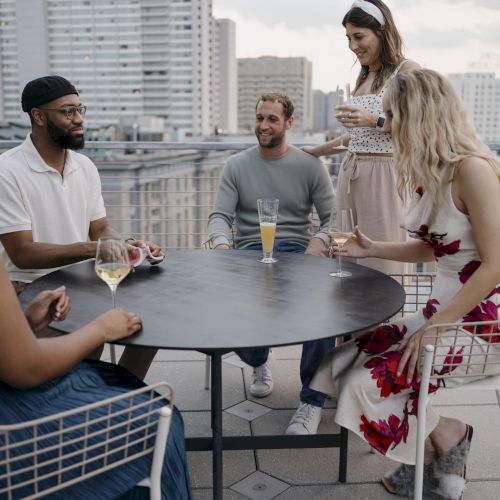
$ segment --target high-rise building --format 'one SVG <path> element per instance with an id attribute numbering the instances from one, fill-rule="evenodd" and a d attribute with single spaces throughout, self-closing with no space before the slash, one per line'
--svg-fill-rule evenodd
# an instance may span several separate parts
<path id="1" fill-rule="evenodd" d="M 337 91 L 326 93 L 320 90 L 313 90 L 313 131 L 317 132 L 322 131 L 334 131 L 340 127 L 340 124 L 335 117 L 335 106 L 344 102 L 344 94 L 343 90 L 338 90 L 340 100 L 338 100 Z"/>
<path id="2" fill-rule="evenodd" d="M 253 131 L 255 122 L 255 107 L 258 96 L 265 92 L 284 92 L 293 100 L 295 110 L 294 114 L 295 118 L 294 131 L 303 131 L 311 129 L 312 125 L 312 63 L 305 58 L 301 57 L 284 58 L 272 56 L 263 56 L 256 58 L 246 58 L 238 59 L 238 123 L 240 131 Z"/>
<path id="3" fill-rule="evenodd" d="M 215 38 L 214 49 L 215 73 L 214 71 L 215 84 L 214 86 L 215 92 L 213 97 L 215 114 L 214 121 L 217 133 L 226 133 L 235 134 L 238 130 L 238 81 L 236 51 L 236 26 L 234 22 L 228 19 L 216 19 L 214 32 Z"/>
<path id="4" fill-rule="evenodd" d="M 485 142 L 492 143 L 496 143 L 500 142 L 500 79 L 495 78 L 495 73 L 477 72 L 467 72 L 448 75 L 451 82 L 458 94 L 464 102 L 469 112 L 478 133 Z"/>
<path id="5" fill-rule="evenodd" d="M 214 96 L 220 92 L 215 87 L 215 78 L 214 23 L 211 0 L 28 0 L 0 0 L 0 120 L 18 120 L 21 115 L 19 101 L 22 88 L 28 80 L 46 74 L 60 74 L 73 82 L 81 93 L 82 100 L 88 107 L 87 122 L 92 126 L 104 126 L 122 121 L 133 121 L 144 115 L 163 117 L 168 132 L 173 140 L 212 134 L 214 124 Z M 222 76 L 218 75 L 218 83 L 223 85 Z"/>

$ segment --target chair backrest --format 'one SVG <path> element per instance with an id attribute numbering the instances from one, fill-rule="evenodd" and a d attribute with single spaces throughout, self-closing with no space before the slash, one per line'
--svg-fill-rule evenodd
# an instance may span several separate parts
<path id="1" fill-rule="evenodd" d="M 402 317 L 420 310 L 424 308 L 430 297 L 436 274 L 429 272 L 415 272 L 417 273 L 395 274 L 391 274 L 390 276 L 401 284 L 405 290 L 406 296 L 405 305 L 395 317 L 401 316 Z"/>
<path id="2" fill-rule="evenodd" d="M 169 385 L 162 382 L 64 412 L 22 423 L 9 425 L 0 425 L 0 498 L 37 498 L 54 492 L 154 452 L 158 427 L 162 427 L 165 444 L 173 406 L 173 391 Z"/>
<path id="3" fill-rule="evenodd" d="M 449 384 L 453 385 L 453 379 L 479 379 L 489 376 L 500 374 L 500 320 L 493 321 L 465 322 L 450 324 L 438 324 L 428 327 L 421 340 L 421 348 L 432 354 L 430 362 L 430 383 L 439 386 Z"/>

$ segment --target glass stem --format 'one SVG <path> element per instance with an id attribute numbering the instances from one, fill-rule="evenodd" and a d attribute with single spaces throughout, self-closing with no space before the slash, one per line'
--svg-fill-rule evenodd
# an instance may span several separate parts
<path id="1" fill-rule="evenodd" d="M 111 289 L 112 299 L 112 305 L 113 309 L 116 308 L 116 299 L 117 285 L 109 285 L 110 291 Z"/>
<path id="2" fill-rule="evenodd" d="M 342 258 L 340 254 L 338 256 L 338 270 L 339 274 L 342 274 Z M 343 246 L 344 245 L 340 246 L 339 244 L 339 249 L 342 250 Z"/>

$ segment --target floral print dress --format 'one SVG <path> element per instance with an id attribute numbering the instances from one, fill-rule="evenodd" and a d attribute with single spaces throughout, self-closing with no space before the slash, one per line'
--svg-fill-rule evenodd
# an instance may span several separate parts
<path id="1" fill-rule="evenodd" d="M 406 372 L 399 377 L 395 374 L 402 353 L 394 351 L 394 345 L 407 336 L 412 335 L 441 307 L 452 299 L 479 266 L 480 260 L 473 238 L 471 225 L 468 217 L 457 209 L 452 199 L 450 181 L 443 190 L 444 201 L 438 205 L 434 204 L 427 194 L 418 189 L 411 202 L 405 224 L 410 236 L 421 239 L 432 247 L 437 261 L 437 275 L 430 299 L 422 310 L 389 324 L 381 326 L 337 348 L 331 355 L 332 362 L 330 366 L 339 394 L 335 421 L 356 433 L 382 454 L 399 462 L 413 464 L 415 459 L 416 424 L 419 384 L 415 377 L 410 385 L 406 383 Z M 462 319 L 467 322 L 498 319 L 498 312 L 500 305 L 500 286 L 496 286 L 487 297 Z M 438 423 L 439 418 L 429 406 L 427 416 L 426 429 L 429 434 Z M 489 340 L 497 343 L 500 367 L 500 335 Z M 446 335 L 440 335 L 440 341 L 448 352 L 452 349 L 446 346 Z M 453 378 L 453 384 L 464 383 L 472 379 Z M 484 348 L 485 341 L 475 336 L 474 345 L 478 343 Z M 471 344 L 472 335 L 463 335 L 468 338 L 463 345 Z M 430 392 L 435 392 L 439 388 L 431 385 Z M 457 353 L 452 353 L 456 362 Z"/>

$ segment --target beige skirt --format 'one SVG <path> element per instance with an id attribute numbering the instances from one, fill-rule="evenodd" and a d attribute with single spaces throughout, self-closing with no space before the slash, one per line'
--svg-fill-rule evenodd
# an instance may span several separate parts
<path id="1" fill-rule="evenodd" d="M 349 208 L 353 210 L 354 221 L 359 227 L 362 232 L 372 239 L 380 241 L 406 241 L 407 237 L 406 231 L 400 227 L 403 221 L 406 211 L 405 204 L 398 195 L 396 186 L 397 182 L 397 174 L 395 170 L 393 157 L 384 156 L 363 156 L 348 152 L 343 160 L 340 171 L 337 188 L 336 201 L 337 208 Z M 409 266 L 404 263 L 374 258 L 361 259 L 358 263 L 389 274 L 401 274 L 409 271 Z"/>

